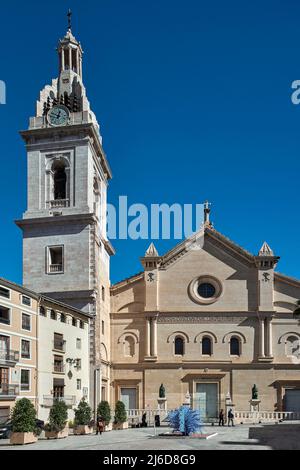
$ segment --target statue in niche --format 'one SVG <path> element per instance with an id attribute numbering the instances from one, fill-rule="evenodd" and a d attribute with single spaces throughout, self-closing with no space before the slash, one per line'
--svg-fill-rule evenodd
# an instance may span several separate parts
<path id="1" fill-rule="evenodd" d="M 159 398 L 165 398 L 165 388 L 163 384 L 162 383 L 159 389 Z"/>

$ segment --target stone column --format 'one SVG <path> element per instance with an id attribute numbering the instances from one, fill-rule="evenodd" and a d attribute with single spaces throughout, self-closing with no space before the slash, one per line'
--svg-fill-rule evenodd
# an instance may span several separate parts
<path id="1" fill-rule="evenodd" d="M 268 357 L 272 357 L 273 356 L 272 345 L 272 317 L 268 317 L 266 321 L 267 321 L 267 355 Z"/>
<path id="2" fill-rule="evenodd" d="M 152 342 L 153 346 L 151 355 L 156 356 L 157 356 L 157 317 L 153 317 L 152 320 Z"/>
<path id="3" fill-rule="evenodd" d="M 145 354 L 148 358 L 150 355 L 150 318 L 146 318 L 146 329 L 145 346 Z"/>
<path id="4" fill-rule="evenodd" d="M 153 318 L 151 318 L 150 323 L 151 327 L 150 328 L 151 333 L 150 334 L 150 354 L 151 356 L 155 356 L 155 335 L 154 331 L 155 327 L 155 319 Z"/>
<path id="5" fill-rule="evenodd" d="M 61 57 L 61 62 L 62 72 L 65 68 L 65 50 L 66 49 L 62 48 Z"/>
<path id="6" fill-rule="evenodd" d="M 259 355 L 260 357 L 264 357 L 265 355 L 265 346 L 264 335 L 265 337 L 264 328 L 264 318 L 260 318 L 259 321 L 259 334 L 260 338 L 259 347 Z"/>
<path id="7" fill-rule="evenodd" d="M 73 48 L 69 47 L 69 69 L 72 70 L 72 49 Z"/>

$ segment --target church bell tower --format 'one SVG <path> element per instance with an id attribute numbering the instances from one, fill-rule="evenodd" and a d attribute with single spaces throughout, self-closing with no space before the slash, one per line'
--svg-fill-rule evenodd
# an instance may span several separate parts
<path id="1" fill-rule="evenodd" d="M 26 287 L 78 308 L 93 315 L 90 327 L 90 349 L 91 375 L 89 395 L 91 404 L 95 407 L 101 399 L 109 399 L 110 377 L 110 322 L 109 318 L 110 258 L 114 251 L 106 235 L 106 200 L 108 183 L 112 176 L 109 165 L 102 147 L 102 139 L 99 125 L 88 100 L 82 78 L 82 47 L 73 35 L 71 27 L 71 15 L 69 11 L 69 25 L 66 35 L 58 43 L 59 76 L 42 90 L 36 105 L 35 116 L 30 118 L 29 128 L 20 133 L 26 145 L 28 171 L 27 190 L 27 209 L 22 219 L 16 222 L 23 232 L 23 283 Z"/>

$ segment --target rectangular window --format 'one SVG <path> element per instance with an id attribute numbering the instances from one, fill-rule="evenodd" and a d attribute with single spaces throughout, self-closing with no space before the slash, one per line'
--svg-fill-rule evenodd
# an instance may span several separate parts
<path id="1" fill-rule="evenodd" d="M 104 330 L 105 332 L 104 327 L 104 322 L 102 319 L 102 335 L 104 335 Z"/>
<path id="2" fill-rule="evenodd" d="M 63 335 L 56 333 L 54 333 L 54 349 L 60 351 L 65 351 L 65 342 L 63 338 Z"/>
<path id="3" fill-rule="evenodd" d="M 22 313 L 22 329 L 24 330 L 31 331 L 31 316 L 25 313 Z"/>
<path id="4" fill-rule="evenodd" d="M 54 246 L 52 247 L 48 247 L 47 250 L 47 273 L 50 274 L 56 274 L 63 273 L 64 267 L 63 259 L 64 260 L 63 246 Z"/>
<path id="5" fill-rule="evenodd" d="M 81 390 L 81 379 L 77 379 L 77 390 Z"/>
<path id="6" fill-rule="evenodd" d="M 21 369 L 21 391 L 29 391 L 30 389 L 30 370 L 25 369 Z"/>
<path id="7" fill-rule="evenodd" d="M 10 310 L 8 308 L 0 306 L 0 323 L 8 325 L 10 325 Z"/>
<path id="8" fill-rule="evenodd" d="M 56 312 L 52 309 L 51 308 L 50 314 L 50 318 L 54 320 L 56 320 Z"/>
<path id="9" fill-rule="evenodd" d="M 76 366 L 77 370 L 81 370 L 81 359 L 77 359 L 76 362 Z"/>
<path id="10" fill-rule="evenodd" d="M 54 358 L 54 372 L 57 373 L 64 373 L 64 368 L 63 357 L 61 356 L 55 355 Z"/>
<path id="11" fill-rule="evenodd" d="M 84 329 L 84 323 L 81 319 L 80 321 L 80 328 L 83 329 Z"/>
<path id="12" fill-rule="evenodd" d="M 102 288 L 102 301 L 105 301 L 105 289 L 103 285 Z"/>
<path id="13" fill-rule="evenodd" d="M 46 317 L 46 311 L 44 307 L 42 306 L 40 306 L 39 312 L 41 316 L 42 316 Z"/>
<path id="14" fill-rule="evenodd" d="M 62 323 L 66 323 L 66 317 L 62 312 L 60 315 L 60 320 Z"/>
<path id="15" fill-rule="evenodd" d="M 72 317 L 72 325 L 76 327 L 77 325 L 77 321 L 75 317 Z"/>
<path id="16" fill-rule="evenodd" d="M 0 296 L 6 298 L 10 299 L 10 293 L 9 289 L 7 289 L 3 287 L 0 286 Z"/>
<path id="17" fill-rule="evenodd" d="M 21 358 L 26 359 L 30 359 L 30 341 L 22 339 L 21 342 Z"/>
<path id="18" fill-rule="evenodd" d="M 27 296 L 23 295 L 22 296 L 22 304 L 27 306 L 31 306 L 31 298 Z"/>
<path id="19" fill-rule="evenodd" d="M 81 349 L 81 340 L 82 339 L 78 338 L 76 340 L 76 347 L 77 349 Z"/>

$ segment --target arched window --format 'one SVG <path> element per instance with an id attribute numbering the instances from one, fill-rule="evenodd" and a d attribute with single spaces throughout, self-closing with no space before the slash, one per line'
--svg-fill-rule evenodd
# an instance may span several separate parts
<path id="1" fill-rule="evenodd" d="M 133 337 L 131 336 L 126 336 L 124 340 L 124 355 L 128 357 L 128 356 L 133 357 L 135 354 L 135 342 Z"/>
<path id="2" fill-rule="evenodd" d="M 54 195 L 54 200 L 61 200 L 66 199 L 67 195 L 66 187 L 67 185 L 67 177 L 64 163 L 60 161 L 54 163 L 53 170 Z"/>
<path id="3" fill-rule="evenodd" d="M 230 355 L 239 356 L 240 356 L 241 352 L 240 351 L 240 340 L 236 337 L 231 337 L 230 342 Z"/>
<path id="4" fill-rule="evenodd" d="M 289 356 L 293 356 L 298 357 L 300 352 L 300 344 L 299 337 L 291 335 L 292 336 L 288 336 L 286 340 L 286 355 Z"/>
<path id="5" fill-rule="evenodd" d="M 181 337 L 176 337 L 175 340 L 174 345 L 174 349 L 175 355 L 184 355 L 184 339 Z"/>
<path id="6" fill-rule="evenodd" d="M 212 343 L 210 338 L 208 337 L 203 337 L 202 342 L 202 355 L 211 355 L 212 353 Z"/>

